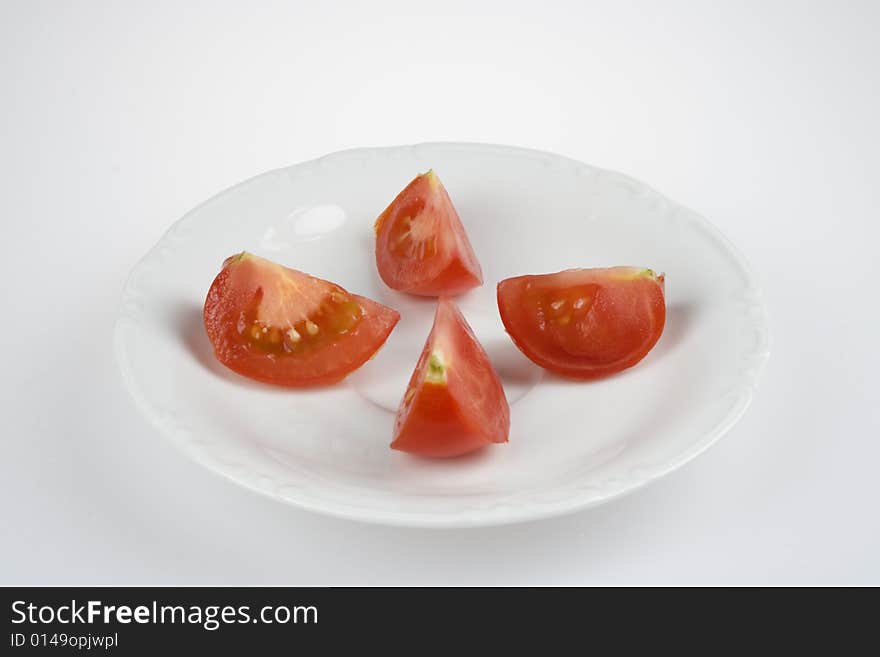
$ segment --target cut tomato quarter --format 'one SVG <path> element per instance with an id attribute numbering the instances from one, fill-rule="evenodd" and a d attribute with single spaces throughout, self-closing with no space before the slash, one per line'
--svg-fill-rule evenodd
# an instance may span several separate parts
<path id="1" fill-rule="evenodd" d="M 227 259 L 208 292 L 204 308 L 204 323 L 217 359 L 228 368 L 251 379 L 273 384 L 298 387 L 336 382 L 362 365 L 382 346 L 399 319 L 397 312 L 370 299 L 349 293 L 338 285 L 244 252 Z"/>
<path id="2" fill-rule="evenodd" d="M 464 228 L 447 192 L 435 173 L 429 171 L 416 177 L 379 216 L 375 223 L 377 268 L 382 279 L 392 289 L 424 296 L 455 295 L 482 284 L 482 272 Z"/>
<path id="3" fill-rule="evenodd" d="M 426 457 L 453 457 L 471 452 L 491 443 L 507 442 L 510 422 L 509 408 L 501 382 L 486 353 L 453 301 L 442 297 L 438 304 L 432 329 L 397 413 L 392 448 Z"/>
<path id="4" fill-rule="evenodd" d="M 597 378 L 621 371 L 638 363 L 655 345 L 663 331 L 665 320 L 664 276 L 647 269 L 630 267 L 613 267 L 602 269 L 572 269 L 553 274 L 521 276 L 500 281 L 497 288 L 498 307 L 507 332 L 521 351 L 536 364 L 563 375 L 583 379 Z"/>

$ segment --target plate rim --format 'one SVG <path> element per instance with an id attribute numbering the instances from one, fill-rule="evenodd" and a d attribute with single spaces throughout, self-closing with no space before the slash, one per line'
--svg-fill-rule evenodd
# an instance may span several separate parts
<path id="1" fill-rule="evenodd" d="M 739 250 L 712 222 L 688 207 L 667 197 L 648 184 L 621 172 L 596 166 L 553 152 L 523 147 L 480 142 L 435 141 L 412 144 L 344 149 L 290 165 L 267 170 L 221 190 L 191 209 L 171 224 L 158 240 L 132 267 L 123 285 L 113 333 L 114 354 L 126 389 L 140 412 L 161 435 L 192 460 L 208 470 L 238 485 L 272 499 L 304 510 L 353 521 L 401 527 L 436 528 L 462 528 L 495 526 L 547 519 L 595 507 L 635 492 L 685 465 L 714 445 L 738 422 L 752 402 L 770 354 L 771 338 L 767 311 L 762 288 L 752 267 Z M 477 149 L 560 162 L 625 182 L 683 212 L 691 223 L 698 223 L 731 258 L 745 278 L 751 324 L 759 336 L 754 347 L 743 356 L 743 361 L 751 363 L 739 376 L 736 388 L 737 396 L 726 415 L 690 447 L 638 477 L 629 479 L 623 486 L 592 497 L 576 496 L 549 504 L 503 505 L 475 510 L 471 509 L 439 514 L 427 512 L 404 512 L 366 507 L 352 507 L 334 502 L 322 502 L 313 498 L 282 495 L 243 478 L 238 478 L 202 453 L 173 436 L 180 429 L 162 418 L 148 401 L 137 383 L 124 346 L 125 323 L 135 321 L 126 311 L 127 300 L 131 294 L 131 286 L 155 255 L 165 248 L 178 230 L 203 208 L 223 196 L 260 178 L 283 172 L 291 173 L 313 167 L 332 159 L 401 150 L 414 150 L 426 148 Z"/>

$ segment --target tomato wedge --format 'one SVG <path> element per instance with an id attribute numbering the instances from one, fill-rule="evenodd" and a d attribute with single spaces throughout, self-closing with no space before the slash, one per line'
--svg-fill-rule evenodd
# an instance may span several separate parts
<path id="1" fill-rule="evenodd" d="M 435 315 L 434 324 L 397 413 L 392 448 L 426 457 L 453 457 L 471 452 L 491 443 L 507 442 L 510 421 L 508 404 L 500 380 L 487 355 L 453 301 L 447 298 L 440 298 Z"/>
<path id="2" fill-rule="evenodd" d="M 364 364 L 382 346 L 399 319 L 398 312 L 367 298 L 352 294 L 335 284 L 244 252 L 228 258 L 210 288 L 204 305 L 204 323 L 218 360 L 228 368 L 249 378 L 276 385 L 297 387 L 334 383 Z"/>
<path id="3" fill-rule="evenodd" d="M 446 190 L 435 173 L 429 171 L 416 177 L 379 216 L 375 223 L 377 268 L 382 279 L 392 289 L 424 296 L 455 295 L 482 284 L 482 272 L 463 226 Z"/>
<path id="4" fill-rule="evenodd" d="M 500 281 L 497 288 L 497 301 L 502 320 L 508 333 L 518 348 L 536 364 L 563 375 L 581 379 L 592 379 L 613 374 L 636 364 L 652 349 L 662 333 L 665 321 L 664 277 L 649 269 L 629 267 L 614 267 L 602 269 L 574 269 L 553 274 L 521 276 Z"/>

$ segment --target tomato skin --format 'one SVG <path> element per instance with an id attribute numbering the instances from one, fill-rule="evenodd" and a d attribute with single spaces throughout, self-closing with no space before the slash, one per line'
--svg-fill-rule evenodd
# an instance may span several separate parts
<path id="1" fill-rule="evenodd" d="M 614 267 L 602 269 L 574 269 L 551 274 L 521 276 L 502 280 L 497 287 L 497 300 L 500 314 L 506 330 L 518 348 L 531 360 L 542 367 L 567 377 L 588 380 L 608 376 L 633 366 L 643 359 L 660 338 L 665 324 L 665 278 L 648 269 L 629 267 Z"/>
<path id="2" fill-rule="evenodd" d="M 440 298 L 434 324 L 397 414 L 392 448 L 424 457 L 444 458 L 455 457 L 475 451 L 489 444 L 507 442 L 510 423 L 509 408 L 500 379 L 485 352 L 454 303 L 449 298 Z M 442 354 L 443 367 L 431 365 L 438 354 Z"/>
<path id="3" fill-rule="evenodd" d="M 208 291 L 203 312 L 205 328 L 219 362 L 239 374 L 261 382 L 288 387 L 307 387 L 336 383 L 370 359 L 383 344 L 399 320 L 398 312 L 369 299 L 349 293 L 339 286 L 243 252 L 227 259 Z M 344 294 L 347 301 L 357 304 L 362 310 L 361 318 L 351 330 L 328 339 L 324 344 L 296 355 L 272 353 L 256 347 L 243 337 L 241 324 L 247 310 L 262 299 L 264 290 L 277 289 L 279 277 L 290 277 L 308 292 L 307 298 L 290 300 L 292 307 L 312 308 L 324 301 L 324 294 Z M 284 317 L 287 309 L 274 306 L 265 310 L 274 318 Z"/>
<path id="4" fill-rule="evenodd" d="M 462 410 L 445 385 L 425 384 L 422 390 L 418 393 L 406 424 L 400 428 L 390 446 L 394 449 L 426 457 L 445 458 L 460 456 L 479 449 L 492 442 L 503 442 L 507 440 L 492 440 L 479 431 L 472 428 L 462 419 Z"/>
<path id="5" fill-rule="evenodd" d="M 376 243 L 376 265 L 381 278 L 390 288 L 412 294 L 426 296 L 456 295 L 482 284 L 482 272 L 478 261 L 459 217 L 446 190 L 434 172 L 430 171 L 418 176 L 407 185 L 375 221 Z"/>

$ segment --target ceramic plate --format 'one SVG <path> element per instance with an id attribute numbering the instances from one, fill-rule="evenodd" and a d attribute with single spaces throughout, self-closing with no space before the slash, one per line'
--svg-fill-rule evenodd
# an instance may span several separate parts
<path id="1" fill-rule="evenodd" d="M 143 412 L 165 436 L 201 464 L 249 488 L 303 508 L 364 521 L 415 526 L 478 526 L 536 519 L 596 505 L 633 490 L 681 466 L 721 437 L 746 410 L 768 353 L 766 318 L 758 287 L 742 257 L 709 222 L 631 178 L 559 156 L 517 148 L 470 144 L 426 144 L 414 146 L 347 151 L 260 175 L 214 197 L 179 220 L 135 268 L 126 284 L 115 336 L 116 353 L 127 386 Z M 510 442 L 446 462 L 419 459 L 389 449 L 395 411 L 431 325 L 434 302 L 397 293 L 382 285 L 374 266 L 372 221 L 416 174 L 431 167 L 440 175 L 458 210 L 484 270 L 485 285 L 459 298 L 459 305 L 501 374 L 511 408 Z M 215 360 L 201 320 L 205 294 L 225 257 L 244 249 L 334 282 L 399 310 L 403 318 L 379 354 L 339 386 L 296 392 L 252 382 L 225 369 Z M 668 314 L 665 332 L 652 352 L 636 367 L 600 382 L 577 383 L 544 372 L 521 355 L 504 332 L 495 302 L 495 282 L 513 275 L 612 265 L 633 265 L 665 272 Z"/>

